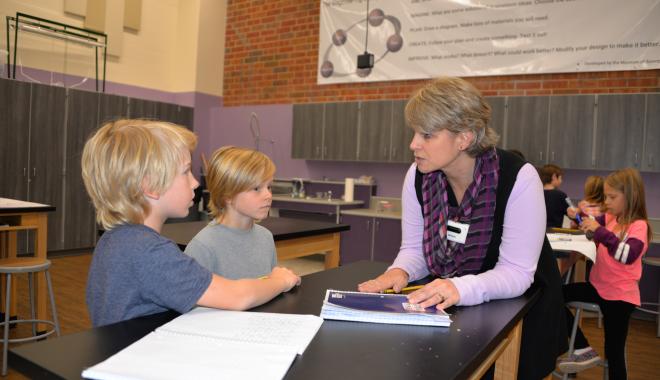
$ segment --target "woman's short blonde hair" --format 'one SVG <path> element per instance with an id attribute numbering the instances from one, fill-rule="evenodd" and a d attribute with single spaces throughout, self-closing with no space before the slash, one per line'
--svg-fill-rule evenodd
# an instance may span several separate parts
<path id="1" fill-rule="evenodd" d="M 466 148 L 466 153 L 474 157 L 490 148 L 496 147 L 499 137 L 489 125 L 491 110 L 489 105 L 474 86 L 461 78 L 449 77 L 440 77 L 428 83 L 417 91 L 408 102 L 405 108 L 405 117 L 407 125 L 417 133 L 431 134 L 444 129 L 455 133 L 472 132 L 475 137 L 472 143 Z"/>
<path id="2" fill-rule="evenodd" d="M 170 187 L 185 156 L 185 152 L 194 151 L 198 139 L 194 133 L 183 127 L 166 122 L 146 120 L 124 119 L 104 124 L 86 143 L 82 155 L 82 176 L 87 191 L 96 209 L 96 220 L 106 229 L 110 229 L 118 225 L 130 223 L 138 224 L 142 223 L 150 211 L 149 203 L 143 194 L 144 190 L 163 193 Z"/>
<path id="3" fill-rule="evenodd" d="M 240 193 L 257 186 L 264 182 L 273 178 L 276 167 L 270 158 L 261 152 L 250 149 L 231 146 L 226 146 L 216 150 L 209 161 L 206 179 L 207 186 L 210 193 L 209 209 L 213 217 L 220 217 L 226 208 L 227 202 Z"/>

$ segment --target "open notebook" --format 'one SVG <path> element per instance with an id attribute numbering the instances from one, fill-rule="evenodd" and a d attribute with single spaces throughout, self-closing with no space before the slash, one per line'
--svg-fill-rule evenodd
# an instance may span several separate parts
<path id="1" fill-rule="evenodd" d="M 82 372 L 82 377 L 96 379 L 162 379 L 207 378 L 273 379 L 282 379 L 298 353 L 302 354 L 317 332 L 324 320 L 313 315 L 282 314 L 228 311 L 198 307 L 162 326 L 108 359 Z"/>

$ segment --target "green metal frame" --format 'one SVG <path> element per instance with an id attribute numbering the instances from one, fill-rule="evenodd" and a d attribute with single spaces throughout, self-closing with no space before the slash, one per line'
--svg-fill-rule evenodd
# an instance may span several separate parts
<path id="1" fill-rule="evenodd" d="M 67 40 L 67 37 L 76 37 L 76 42 L 84 44 L 86 40 L 95 48 L 95 55 L 96 91 L 99 91 L 99 67 L 98 52 L 99 48 L 103 48 L 103 72 L 101 92 L 105 92 L 107 53 L 107 35 L 103 33 L 37 17 L 22 13 L 17 12 L 16 17 L 6 16 L 7 61 L 8 69 L 6 77 L 16 79 L 16 63 L 17 61 L 19 25 L 23 24 L 33 26 L 54 33 L 53 36 Z M 14 29 L 14 48 L 13 65 L 12 65 L 10 53 L 10 41 L 9 32 L 12 22 Z"/>

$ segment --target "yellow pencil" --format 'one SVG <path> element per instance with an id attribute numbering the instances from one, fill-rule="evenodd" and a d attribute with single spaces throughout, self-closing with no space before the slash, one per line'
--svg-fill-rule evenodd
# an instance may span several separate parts
<path id="1" fill-rule="evenodd" d="M 418 285 L 416 286 L 411 286 L 402 288 L 400 292 L 411 292 L 422 288 L 425 285 Z M 387 289 L 382 293 L 391 294 L 396 292 L 392 289 Z"/>

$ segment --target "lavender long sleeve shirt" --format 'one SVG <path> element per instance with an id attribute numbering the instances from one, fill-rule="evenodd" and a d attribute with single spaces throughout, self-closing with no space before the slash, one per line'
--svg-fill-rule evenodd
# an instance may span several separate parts
<path id="1" fill-rule="evenodd" d="M 546 215 L 542 184 L 534 167 L 526 163 L 519 172 L 506 206 L 502 239 L 499 250 L 499 258 L 494 268 L 480 274 L 455 277 L 450 279 L 456 287 L 460 296 L 459 305 L 475 305 L 495 299 L 503 299 L 515 297 L 524 293 L 532 284 L 544 239 L 546 226 Z M 414 186 L 415 180 L 416 164 L 412 164 L 405 177 L 402 193 L 402 243 L 397 257 L 390 268 L 399 268 L 409 273 L 409 281 L 414 281 L 425 277 L 430 274 L 424 257 L 422 244 L 424 224 L 422 212 Z"/>

